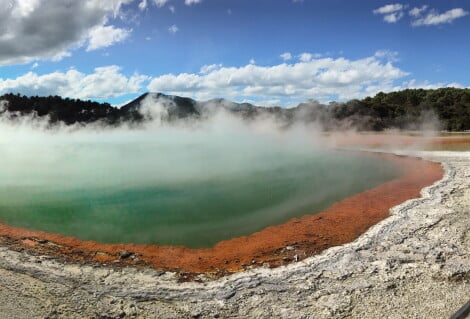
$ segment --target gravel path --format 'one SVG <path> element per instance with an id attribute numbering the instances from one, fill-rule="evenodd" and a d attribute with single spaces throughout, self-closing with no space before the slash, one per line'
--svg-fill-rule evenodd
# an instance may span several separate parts
<path id="1" fill-rule="evenodd" d="M 470 299 L 470 152 L 422 152 L 416 155 L 442 162 L 446 172 L 443 180 L 422 191 L 423 198 L 406 202 L 392 209 L 392 216 L 376 225 L 353 243 L 329 249 L 321 254 L 291 265 L 274 269 L 259 268 L 216 280 L 200 277 L 201 282 L 177 283 L 174 274 L 147 269 L 94 267 L 75 264 L 64 264 L 44 256 L 32 256 L 0 246 L 0 318 L 248 318 L 448 318 Z"/>

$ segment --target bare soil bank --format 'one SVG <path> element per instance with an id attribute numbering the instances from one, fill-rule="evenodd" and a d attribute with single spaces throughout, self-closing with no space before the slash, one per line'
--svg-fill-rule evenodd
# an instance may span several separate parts
<path id="1" fill-rule="evenodd" d="M 54 256 L 71 262 L 121 265 L 150 266 L 159 270 L 168 270 L 177 272 L 181 281 L 193 280 L 198 273 L 208 273 L 219 276 L 259 266 L 272 268 L 315 255 L 328 248 L 353 241 L 373 225 L 389 216 L 389 209 L 409 199 L 419 197 L 420 190 L 442 178 L 443 170 L 439 164 L 412 158 L 400 157 L 389 155 L 373 155 L 381 156 L 386 160 L 394 161 L 402 170 L 401 176 L 394 180 L 336 203 L 321 213 L 293 219 L 284 224 L 270 227 L 251 235 L 220 242 L 215 247 L 207 249 L 191 249 L 183 247 L 127 244 L 112 245 L 80 240 L 59 235 L 8 226 L 0 223 L 0 243 L 16 250 L 26 251 L 33 254 Z"/>

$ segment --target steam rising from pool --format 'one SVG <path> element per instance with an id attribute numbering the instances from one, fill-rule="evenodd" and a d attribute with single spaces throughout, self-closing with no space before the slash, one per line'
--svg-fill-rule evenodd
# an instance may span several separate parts
<path id="1" fill-rule="evenodd" d="M 398 172 L 391 165 L 367 156 L 335 151 L 323 143 L 316 128 L 303 126 L 281 129 L 274 120 L 268 119 L 246 122 L 221 111 L 203 121 L 181 121 L 170 124 L 160 121 L 165 108 L 157 101 L 145 106 L 145 114 L 154 119 L 141 127 L 104 128 L 98 125 L 46 128 L 44 122 L 32 119 L 11 121 L 3 120 L 0 124 L 0 220 L 12 225 L 75 236 L 81 239 L 115 243 L 122 242 L 184 245 L 194 247 L 208 247 L 221 240 L 252 233 L 270 225 L 282 223 L 293 217 L 318 212 L 337 200 L 377 185 L 396 176 Z"/>

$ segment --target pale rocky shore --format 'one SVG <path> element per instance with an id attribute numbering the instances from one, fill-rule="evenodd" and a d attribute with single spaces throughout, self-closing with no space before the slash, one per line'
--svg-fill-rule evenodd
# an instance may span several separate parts
<path id="1" fill-rule="evenodd" d="M 470 299 L 470 152 L 403 152 L 402 155 L 414 155 L 443 163 L 445 170 L 444 178 L 432 186 L 422 190 L 422 198 L 408 201 L 392 209 L 391 216 L 373 227 L 354 242 L 329 249 L 318 255 L 287 266 L 274 269 L 259 268 L 214 280 L 200 277 L 200 282 L 178 283 L 175 274 L 147 269 L 125 268 L 68 264 L 43 256 L 34 256 L 0 246 L 0 318 L 308 318 L 448 318 Z"/>

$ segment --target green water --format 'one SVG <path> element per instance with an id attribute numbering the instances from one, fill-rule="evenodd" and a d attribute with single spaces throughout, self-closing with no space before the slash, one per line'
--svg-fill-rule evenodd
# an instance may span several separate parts
<path id="1" fill-rule="evenodd" d="M 107 243 L 141 243 L 181 245 L 192 247 L 209 247 L 221 240 L 249 234 L 271 225 L 280 224 L 294 217 L 319 212 L 333 203 L 348 196 L 373 187 L 397 176 L 398 171 L 392 164 L 367 155 L 330 151 L 303 142 L 261 134 L 227 132 L 222 136 L 213 132 L 182 132 L 170 130 L 165 132 L 85 133 L 75 133 L 70 135 L 46 134 L 27 134 L 13 142 L 0 142 L 0 220 L 13 225 Z"/>
<path id="2" fill-rule="evenodd" d="M 0 219 L 11 225 L 74 236 L 82 239 L 110 243 L 144 243 L 185 245 L 191 247 L 208 247 L 221 240 L 252 233 L 270 225 L 280 224 L 293 217 L 318 212 L 340 199 L 372 187 L 392 178 L 396 173 L 388 165 L 370 157 L 334 153 L 321 156 L 291 159 L 288 166 L 271 167 L 231 176 L 222 176 L 196 182 L 176 183 L 172 185 L 159 185 L 135 186 L 127 188 L 93 187 L 60 190 L 53 187 L 1 186 L 0 191 Z"/>

